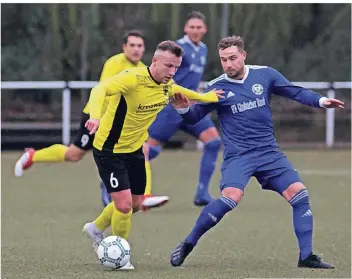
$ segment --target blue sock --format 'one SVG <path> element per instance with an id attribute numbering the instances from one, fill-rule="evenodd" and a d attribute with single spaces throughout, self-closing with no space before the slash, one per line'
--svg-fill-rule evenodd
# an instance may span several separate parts
<path id="1" fill-rule="evenodd" d="M 300 256 L 303 261 L 312 251 L 312 245 L 313 223 L 313 217 L 309 202 L 308 192 L 305 188 L 296 194 L 290 201 L 290 203 L 293 209 L 293 223 L 296 236 L 298 240 L 300 252 Z"/>
<path id="2" fill-rule="evenodd" d="M 216 166 L 217 157 L 221 146 L 221 140 L 219 139 L 214 139 L 214 140 L 207 142 L 204 147 L 203 154 L 201 159 L 200 166 L 199 181 L 197 187 L 197 191 L 196 196 L 198 195 L 203 196 L 201 195 L 209 194 L 209 183 Z"/>
<path id="3" fill-rule="evenodd" d="M 105 207 L 111 202 L 111 197 L 109 193 L 107 191 L 105 186 L 103 182 L 101 180 L 100 184 L 101 192 L 101 200 L 103 204 L 104 208 Z"/>
<path id="4" fill-rule="evenodd" d="M 223 217 L 226 213 L 234 209 L 237 205 L 237 203 L 231 199 L 227 197 L 221 196 L 220 198 L 215 200 L 211 202 L 206 206 L 205 206 L 200 214 L 192 231 L 189 235 L 185 240 L 185 242 L 191 243 L 195 245 L 201 237 L 204 234 L 218 223 Z"/>
<path id="5" fill-rule="evenodd" d="M 149 154 L 148 156 L 150 161 L 155 158 L 159 155 L 162 149 L 162 147 L 158 145 L 154 146 L 153 145 L 149 145 Z"/>

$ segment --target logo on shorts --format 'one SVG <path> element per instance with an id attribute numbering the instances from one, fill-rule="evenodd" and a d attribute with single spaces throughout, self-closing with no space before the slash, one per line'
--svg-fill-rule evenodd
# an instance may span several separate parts
<path id="1" fill-rule="evenodd" d="M 260 84 L 254 84 L 252 87 L 252 89 L 253 93 L 257 95 L 261 95 L 262 94 L 264 90 L 262 85 Z"/>

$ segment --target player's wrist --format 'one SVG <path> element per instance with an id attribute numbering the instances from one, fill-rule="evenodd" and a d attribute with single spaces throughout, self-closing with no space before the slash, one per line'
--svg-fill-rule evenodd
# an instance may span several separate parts
<path id="1" fill-rule="evenodd" d="M 189 106 L 185 108 L 177 108 L 176 111 L 180 114 L 185 114 L 189 111 L 190 107 Z"/>
<path id="2" fill-rule="evenodd" d="M 324 102 L 329 98 L 325 97 L 321 97 L 319 100 L 319 106 L 323 108 L 325 108 Z"/>

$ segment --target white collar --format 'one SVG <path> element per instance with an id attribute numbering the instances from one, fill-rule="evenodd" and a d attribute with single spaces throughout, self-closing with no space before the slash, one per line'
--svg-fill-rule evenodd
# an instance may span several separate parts
<path id="1" fill-rule="evenodd" d="M 193 43 L 190 39 L 188 35 L 184 35 L 183 40 L 184 38 L 184 41 L 190 45 L 194 50 L 198 52 L 200 47 L 202 43 L 203 42 L 199 42 L 198 46 Z"/>
<path id="2" fill-rule="evenodd" d="M 236 80 L 231 78 L 226 75 L 228 74 L 225 74 L 225 79 L 229 81 L 230 82 L 237 83 L 241 83 L 243 84 L 247 78 L 249 73 L 249 68 L 246 64 L 245 69 L 245 76 L 240 80 Z"/>

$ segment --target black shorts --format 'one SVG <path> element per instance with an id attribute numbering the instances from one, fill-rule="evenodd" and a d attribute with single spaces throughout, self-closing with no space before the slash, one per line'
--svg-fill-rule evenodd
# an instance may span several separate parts
<path id="1" fill-rule="evenodd" d="M 141 148 L 134 152 L 130 153 L 112 153 L 112 151 L 98 150 L 93 147 L 93 156 L 99 172 L 100 177 L 109 193 L 114 192 L 118 192 L 123 190 L 130 189 L 133 195 L 144 195 L 146 184 L 146 179 L 145 160 L 143 150 Z"/>
<path id="2" fill-rule="evenodd" d="M 78 133 L 75 139 L 72 143 L 79 148 L 86 151 L 89 150 L 93 149 L 94 134 L 92 135 L 89 134 L 89 132 L 85 126 L 86 121 L 90 118 L 89 114 L 83 113 L 82 112 L 82 116 Z"/>

